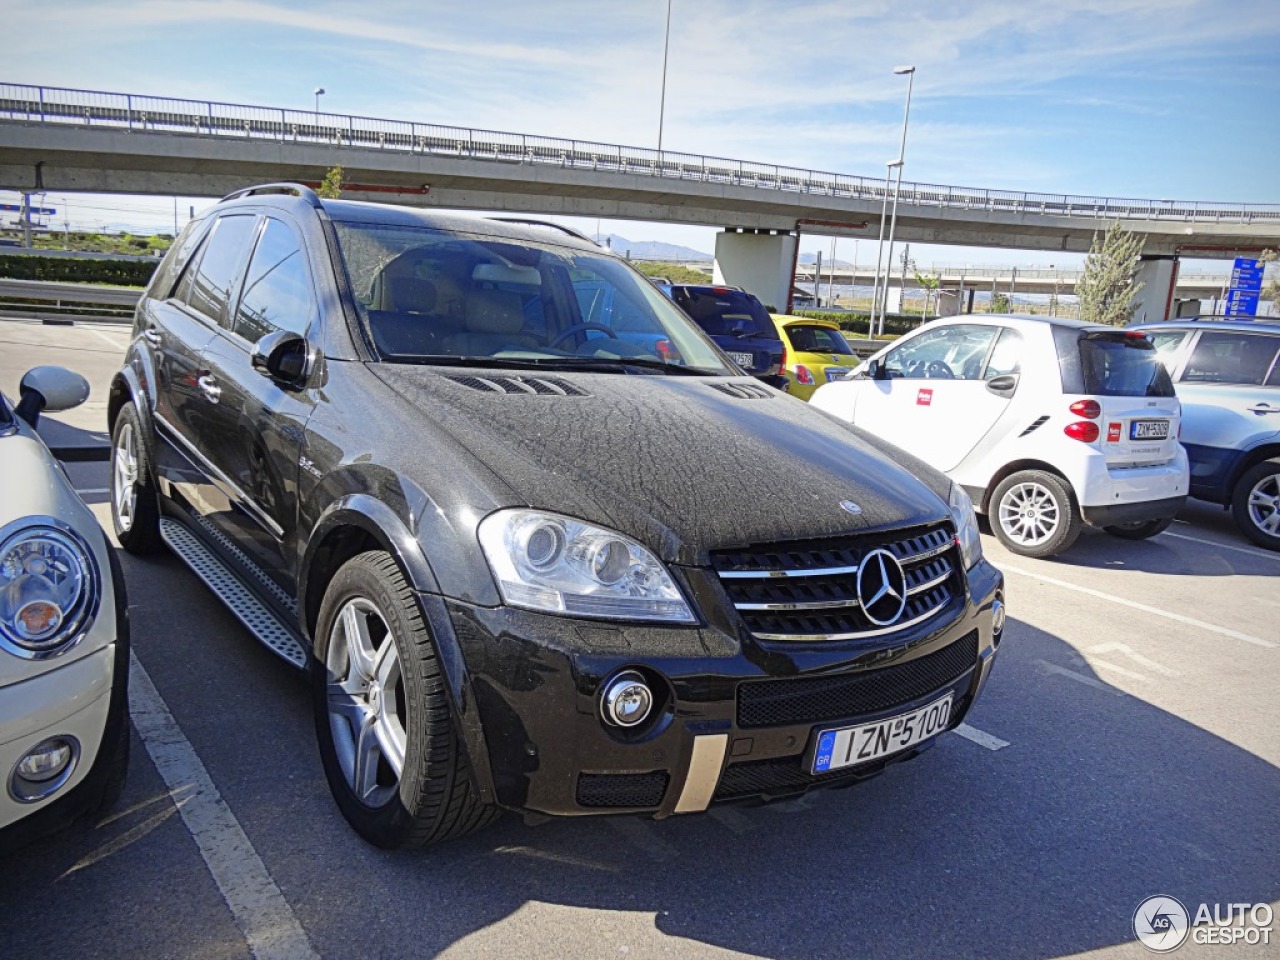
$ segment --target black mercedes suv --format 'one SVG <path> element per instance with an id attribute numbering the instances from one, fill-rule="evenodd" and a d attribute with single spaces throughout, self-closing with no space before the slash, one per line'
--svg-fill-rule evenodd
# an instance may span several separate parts
<path id="1" fill-rule="evenodd" d="M 185 561 L 260 641 L 310 674 L 321 759 L 338 805 L 357 832 L 381 847 L 437 842 L 486 824 L 503 808 L 543 814 L 690 813 L 723 801 L 769 799 L 864 779 L 920 752 L 964 718 L 989 675 L 1004 622 L 1002 575 L 983 559 L 971 504 L 959 486 L 900 452 L 745 376 L 652 283 L 608 251 L 554 224 L 463 218 L 382 205 L 323 200 L 301 185 L 275 184 L 235 192 L 189 224 L 139 302 L 131 345 L 110 395 L 113 521 L 120 543 L 139 554 L 165 545 Z M 608 309 L 582 319 L 580 285 L 626 310 L 627 337 L 614 334 Z M 654 336 L 637 337 L 638 316 Z"/>

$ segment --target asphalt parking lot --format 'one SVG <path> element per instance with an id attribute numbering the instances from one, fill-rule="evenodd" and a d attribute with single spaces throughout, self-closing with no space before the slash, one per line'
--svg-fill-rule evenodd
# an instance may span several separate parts
<path id="1" fill-rule="evenodd" d="M 1144 898 L 1167 893 L 1185 904 L 1280 903 L 1280 556 L 1251 546 L 1218 508 L 1193 504 L 1167 533 L 1137 544 L 1089 532 L 1064 556 L 1047 562 L 1014 557 L 984 535 L 986 554 L 1006 572 L 1011 623 L 989 686 L 961 734 L 948 734 L 926 754 L 858 787 L 767 806 L 729 807 L 671 820 L 601 819 L 528 823 L 509 815 L 488 831 L 432 850 L 389 854 L 366 845 L 349 830 L 329 796 L 315 746 L 309 697 L 301 677 L 256 642 L 174 556 L 122 557 L 129 589 L 136 660 L 131 696 L 135 730 L 126 796 L 106 818 L 1 860 L 0 958 L 57 957 L 729 957 L 1141 957 L 1131 918 Z M 105 387 L 127 340 L 125 327 L 0 321 L 0 387 L 13 397 L 20 372 L 39 363 L 60 363 L 88 375 L 95 389 L 88 404 L 59 418 L 62 442 L 100 440 L 105 429 Z M 1183 945 L 1177 956 L 1280 957 L 1280 924 L 1272 923 L 1271 944 Z M 80 463 L 67 470 L 108 528 L 106 464 Z"/>

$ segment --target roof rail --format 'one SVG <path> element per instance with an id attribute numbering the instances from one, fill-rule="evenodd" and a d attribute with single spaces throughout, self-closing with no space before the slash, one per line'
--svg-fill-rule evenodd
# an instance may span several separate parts
<path id="1" fill-rule="evenodd" d="M 516 224 L 547 227 L 558 230 L 583 241 L 600 247 L 600 244 L 578 231 L 564 225 L 550 221 L 533 218 L 509 217 L 488 217 L 493 221 Z"/>
<path id="2" fill-rule="evenodd" d="M 308 201 L 315 209 L 322 209 L 322 204 L 319 197 L 313 189 L 301 183 L 285 182 L 278 182 L 248 187 L 234 192 L 223 197 L 219 202 L 223 202 L 257 195 L 278 194 L 293 195 Z"/>

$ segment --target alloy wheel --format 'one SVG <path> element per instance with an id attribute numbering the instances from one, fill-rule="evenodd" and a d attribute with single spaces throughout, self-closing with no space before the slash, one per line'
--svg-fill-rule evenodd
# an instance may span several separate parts
<path id="1" fill-rule="evenodd" d="M 1251 521 L 1258 529 L 1271 536 L 1280 536 L 1280 473 L 1272 473 L 1262 477 L 1251 489 L 1248 496 L 1248 514 Z"/>
<path id="2" fill-rule="evenodd" d="M 362 804 L 380 808 L 396 796 L 405 763 L 408 712 L 397 646 L 382 613 L 368 600 L 358 596 L 346 602 L 333 622 L 326 655 L 328 708 L 336 755 L 348 786 Z"/>
<path id="3" fill-rule="evenodd" d="M 1039 483 L 1023 482 L 1010 488 L 1000 502 L 998 519 L 1001 526 L 1010 539 L 1024 546 L 1037 546 L 1049 540 L 1057 530 L 1061 519 L 1059 507 L 1051 491 Z"/>
<path id="4" fill-rule="evenodd" d="M 132 528 L 135 516 L 137 500 L 136 483 L 138 476 L 138 462 L 135 433 L 131 423 L 127 422 L 122 425 L 118 435 L 113 461 L 113 497 L 116 514 L 120 529 L 126 532 Z"/>

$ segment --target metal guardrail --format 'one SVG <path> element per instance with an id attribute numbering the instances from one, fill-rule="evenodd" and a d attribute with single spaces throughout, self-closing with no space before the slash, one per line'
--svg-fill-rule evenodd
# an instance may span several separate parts
<path id="1" fill-rule="evenodd" d="M 73 322 L 77 320 L 131 324 L 141 289 L 62 282 L 0 279 L 0 316 L 42 320 L 50 322 Z"/>
<path id="2" fill-rule="evenodd" d="M 78 125 L 234 139 L 327 144 L 335 146 L 649 176 L 849 199 L 883 200 L 887 189 L 886 180 L 636 147 L 331 113 L 18 84 L 0 83 L 0 121 Z M 900 202 L 911 206 L 1114 220 L 1247 223 L 1280 220 L 1280 205 L 1134 199 L 1009 191 L 902 182 Z"/>

